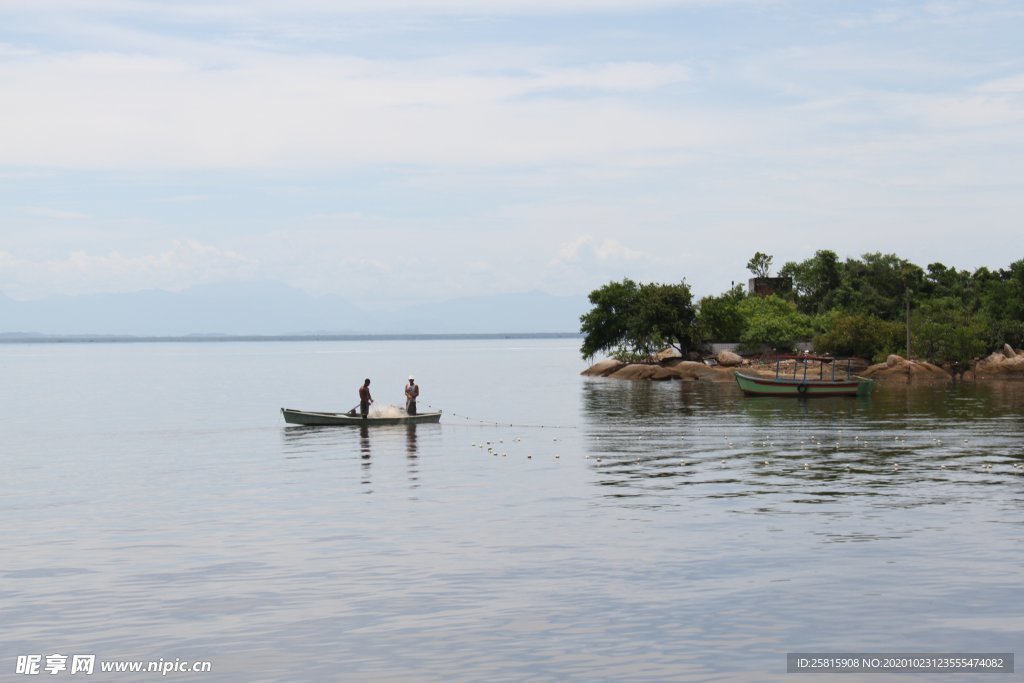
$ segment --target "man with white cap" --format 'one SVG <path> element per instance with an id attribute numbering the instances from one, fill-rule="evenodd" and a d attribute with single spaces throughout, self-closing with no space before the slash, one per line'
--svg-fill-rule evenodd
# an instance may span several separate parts
<path id="1" fill-rule="evenodd" d="M 406 404 L 406 409 L 408 415 L 416 415 L 416 401 L 420 391 L 419 386 L 415 384 L 414 376 L 410 375 L 408 384 L 405 388 Z"/>

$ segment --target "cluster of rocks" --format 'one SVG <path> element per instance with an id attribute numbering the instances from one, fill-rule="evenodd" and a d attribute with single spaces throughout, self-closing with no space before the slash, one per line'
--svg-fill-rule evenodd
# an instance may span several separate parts
<path id="1" fill-rule="evenodd" d="M 740 368 L 749 373 L 774 376 L 775 366 L 757 366 L 735 353 L 728 351 L 719 352 L 715 357 L 700 362 L 683 359 L 673 349 L 660 354 L 646 363 L 629 363 L 611 359 L 598 362 L 581 373 L 581 375 L 632 380 L 649 380 L 732 381 L 735 371 Z M 953 376 L 949 370 L 924 361 L 909 360 L 893 353 L 884 362 L 866 367 L 862 364 L 852 369 L 858 375 L 878 380 L 898 380 L 915 381 L 948 380 Z M 976 363 L 973 368 L 973 378 L 992 378 L 1024 377 L 1024 353 L 1005 344 L 1003 349 Z"/>
<path id="2" fill-rule="evenodd" d="M 674 358 L 651 363 L 630 363 L 614 360 L 601 361 L 580 373 L 585 376 L 607 377 L 616 379 L 664 381 L 669 380 L 679 380 L 732 381 L 733 375 L 730 369 L 711 367 L 704 363 Z"/>
<path id="3" fill-rule="evenodd" d="M 595 376 L 619 379 L 664 381 L 668 380 L 707 381 L 719 381 L 732 382 L 735 368 L 750 366 L 750 361 L 733 352 L 723 351 L 707 361 L 701 362 L 684 359 L 675 350 L 668 350 L 659 354 L 648 363 L 629 363 L 611 359 L 598 362 L 580 374 L 587 376 Z"/>
<path id="4" fill-rule="evenodd" d="M 879 380 L 902 378 L 909 380 L 947 380 L 951 377 L 950 373 L 938 366 L 924 361 L 909 360 L 898 355 L 892 354 L 887 357 L 885 362 L 872 365 L 862 372 L 861 376 Z"/>
<path id="5" fill-rule="evenodd" d="M 1004 344 L 1002 350 L 993 353 L 989 356 L 975 364 L 974 371 L 976 377 L 1002 377 L 1013 376 L 1024 377 L 1024 352 L 1015 350 L 1009 344 Z"/>

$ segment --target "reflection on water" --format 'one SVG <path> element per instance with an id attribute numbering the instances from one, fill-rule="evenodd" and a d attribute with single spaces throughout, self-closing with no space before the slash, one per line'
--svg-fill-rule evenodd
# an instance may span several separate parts
<path id="1" fill-rule="evenodd" d="M 350 426 L 329 427 L 325 426 L 303 426 L 289 425 L 282 429 L 284 457 L 295 457 L 312 453 L 324 454 L 325 450 L 336 446 L 341 452 L 349 452 L 354 446 L 361 457 L 369 457 L 374 454 L 375 444 L 390 452 L 400 441 L 404 446 L 405 454 L 415 458 L 419 452 L 417 429 L 438 430 L 438 425 L 414 425 Z"/>
<path id="2" fill-rule="evenodd" d="M 407 471 L 411 489 L 415 489 L 419 487 L 419 463 L 417 439 L 417 429 L 419 425 L 414 424 L 406 425 L 406 453 Z"/>
<path id="3" fill-rule="evenodd" d="M 600 474 L 599 485 L 610 489 L 612 497 L 672 497 L 680 487 L 696 487 L 709 498 L 765 497 L 798 504 L 815 503 L 851 496 L 887 496 L 881 506 L 943 504 L 969 487 L 1019 487 L 1024 473 L 1024 454 L 1019 443 L 1024 419 L 1015 407 L 1024 396 L 1024 384 L 965 384 L 922 388 L 884 387 L 871 397 L 834 397 L 806 400 L 767 397 L 745 398 L 735 386 L 683 382 L 668 384 L 603 381 L 588 381 L 580 386 L 586 422 L 583 436 L 594 466 Z"/>
<path id="4" fill-rule="evenodd" d="M 343 457 L 354 452 L 360 459 L 361 482 L 364 493 L 373 493 L 372 478 L 373 459 L 375 455 L 387 457 L 397 454 L 396 447 L 402 444 L 410 488 L 418 488 L 420 475 L 419 460 L 419 439 L 418 430 L 426 430 L 436 435 L 440 425 L 412 425 L 401 425 L 320 427 L 288 426 L 282 430 L 284 445 L 284 457 L 290 459 L 300 458 L 313 454 L 323 457 L 331 453 L 336 453 Z"/>
<path id="5" fill-rule="evenodd" d="M 744 398 L 735 386 L 694 383 L 643 383 L 590 380 L 580 385 L 585 457 L 603 501 L 594 507 L 616 508 L 657 528 L 645 531 L 663 542 L 670 537 L 683 557 L 680 568 L 700 557 L 707 575 L 690 574 L 680 608 L 696 624 L 731 623 L 750 636 L 761 621 L 774 624 L 775 634 L 749 646 L 753 652 L 817 647 L 820 651 L 893 650 L 914 642 L 925 651 L 942 650 L 941 643 L 961 648 L 1021 645 L 1001 624 L 1021 623 L 1003 596 L 1021 595 L 1009 557 L 1021 558 L 1020 532 L 1024 507 L 1023 385 L 1009 383 L 877 388 L 872 398 Z M 937 623 L 964 623 L 978 613 L 985 614 L 974 631 L 943 629 Z M 772 676 L 740 675 L 735 680 L 773 680 Z M 691 638 L 713 643 L 705 632 Z"/>
<path id="6" fill-rule="evenodd" d="M 418 424 L 411 424 L 406 426 L 407 444 L 407 454 L 410 459 L 417 458 L 417 438 L 416 433 Z"/>
<path id="7" fill-rule="evenodd" d="M 364 487 L 364 493 L 372 493 L 371 469 L 372 465 L 371 458 L 371 452 L 369 432 L 369 427 L 365 425 L 358 426 L 360 451 L 362 460 L 361 465 L 362 474 L 361 483 Z"/>
<path id="8" fill-rule="evenodd" d="M 787 651 L 1021 651 L 1020 568 L 1024 563 L 1023 383 L 959 384 L 948 387 L 877 387 L 871 399 L 745 399 L 733 384 L 621 382 L 578 378 L 578 350 L 561 342 L 418 342 L 382 344 L 272 344 L 35 348 L 5 366 L 17 391 L 0 392 L 6 427 L 0 457 L 4 480 L 0 606 L 0 666 L 11 666 L 18 653 L 95 652 L 99 657 L 212 659 L 215 671 L 202 681 L 386 680 L 695 681 L 783 681 Z M 435 373 L 447 413 L 440 425 L 314 428 L 281 425 L 280 404 L 331 405 L 337 387 L 324 385 L 323 376 L 384 376 L 400 357 Z M 448 418 L 463 412 L 503 423 Z M 871 683 L 906 679 L 877 675 Z"/>
<path id="9" fill-rule="evenodd" d="M 369 435 L 369 427 L 364 425 L 359 427 L 359 433 L 360 451 L 364 460 L 370 458 L 371 453 Z"/>

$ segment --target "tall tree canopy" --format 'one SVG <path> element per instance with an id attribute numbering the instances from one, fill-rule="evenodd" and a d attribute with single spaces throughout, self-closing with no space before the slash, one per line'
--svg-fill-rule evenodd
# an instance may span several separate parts
<path id="1" fill-rule="evenodd" d="M 589 298 L 593 308 L 581 317 L 581 332 L 585 336 L 580 350 L 584 358 L 592 357 L 601 351 L 620 355 L 639 356 L 649 355 L 671 345 L 683 354 L 694 344 L 696 312 L 689 287 L 683 282 L 674 285 L 660 284 L 639 284 L 627 278 L 620 282 L 611 282 L 590 293 Z"/>
<path id="2" fill-rule="evenodd" d="M 796 341 L 812 339 L 818 351 L 877 359 L 906 349 L 907 307 L 910 303 L 912 351 L 916 357 L 963 366 L 975 358 L 1006 343 L 1018 348 L 1024 344 L 1024 258 L 1003 269 L 981 268 L 972 273 L 932 262 L 924 269 L 893 254 L 871 253 L 841 261 L 834 251 L 818 250 L 810 260 L 786 263 L 778 273 L 791 279 L 793 286 L 772 297 L 750 296 L 738 285 L 717 296 L 705 296 L 695 308 L 688 285 L 639 284 L 629 279 L 608 284 L 589 294 L 593 309 L 581 318 L 584 358 L 605 350 L 621 357 L 647 355 L 671 345 L 683 353 L 703 342 L 741 342 L 745 349 L 768 347 L 787 351 Z M 758 251 L 747 265 L 756 274 L 769 272 L 771 257 Z"/>
<path id="3" fill-rule="evenodd" d="M 700 299 L 697 323 L 701 342 L 735 342 L 740 340 L 746 328 L 747 321 L 743 313 L 740 309 L 740 304 L 747 298 L 742 285 L 736 285 L 719 296 L 708 296 Z"/>
<path id="4" fill-rule="evenodd" d="M 862 312 L 887 320 L 895 320 L 904 316 L 908 297 L 912 299 L 922 288 L 925 274 L 921 268 L 892 254 L 870 253 L 864 255 L 862 260 L 848 259 L 845 265 L 842 284 L 835 301 L 839 307 L 855 312 Z"/>
<path id="5" fill-rule="evenodd" d="M 836 292 L 842 283 L 843 268 L 836 253 L 828 250 L 820 250 L 815 253 L 814 257 L 800 263 L 788 262 L 780 269 L 779 276 L 792 279 L 792 295 L 800 311 L 809 314 L 819 314 L 831 309 Z"/>
<path id="6" fill-rule="evenodd" d="M 746 298 L 738 306 L 747 323 L 740 338 L 741 347 L 749 351 L 756 351 L 765 345 L 774 351 L 785 352 L 793 350 L 797 340 L 808 338 L 812 332 L 812 325 L 810 317 L 799 312 L 794 304 L 775 295 L 765 297 L 751 296 Z"/>

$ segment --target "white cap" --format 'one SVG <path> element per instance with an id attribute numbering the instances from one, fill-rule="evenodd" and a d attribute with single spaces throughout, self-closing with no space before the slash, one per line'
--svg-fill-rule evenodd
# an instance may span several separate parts
<path id="1" fill-rule="evenodd" d="M 414 380 L 414 376 L 410 375 L 409 378 L 410 381 Z"/>

